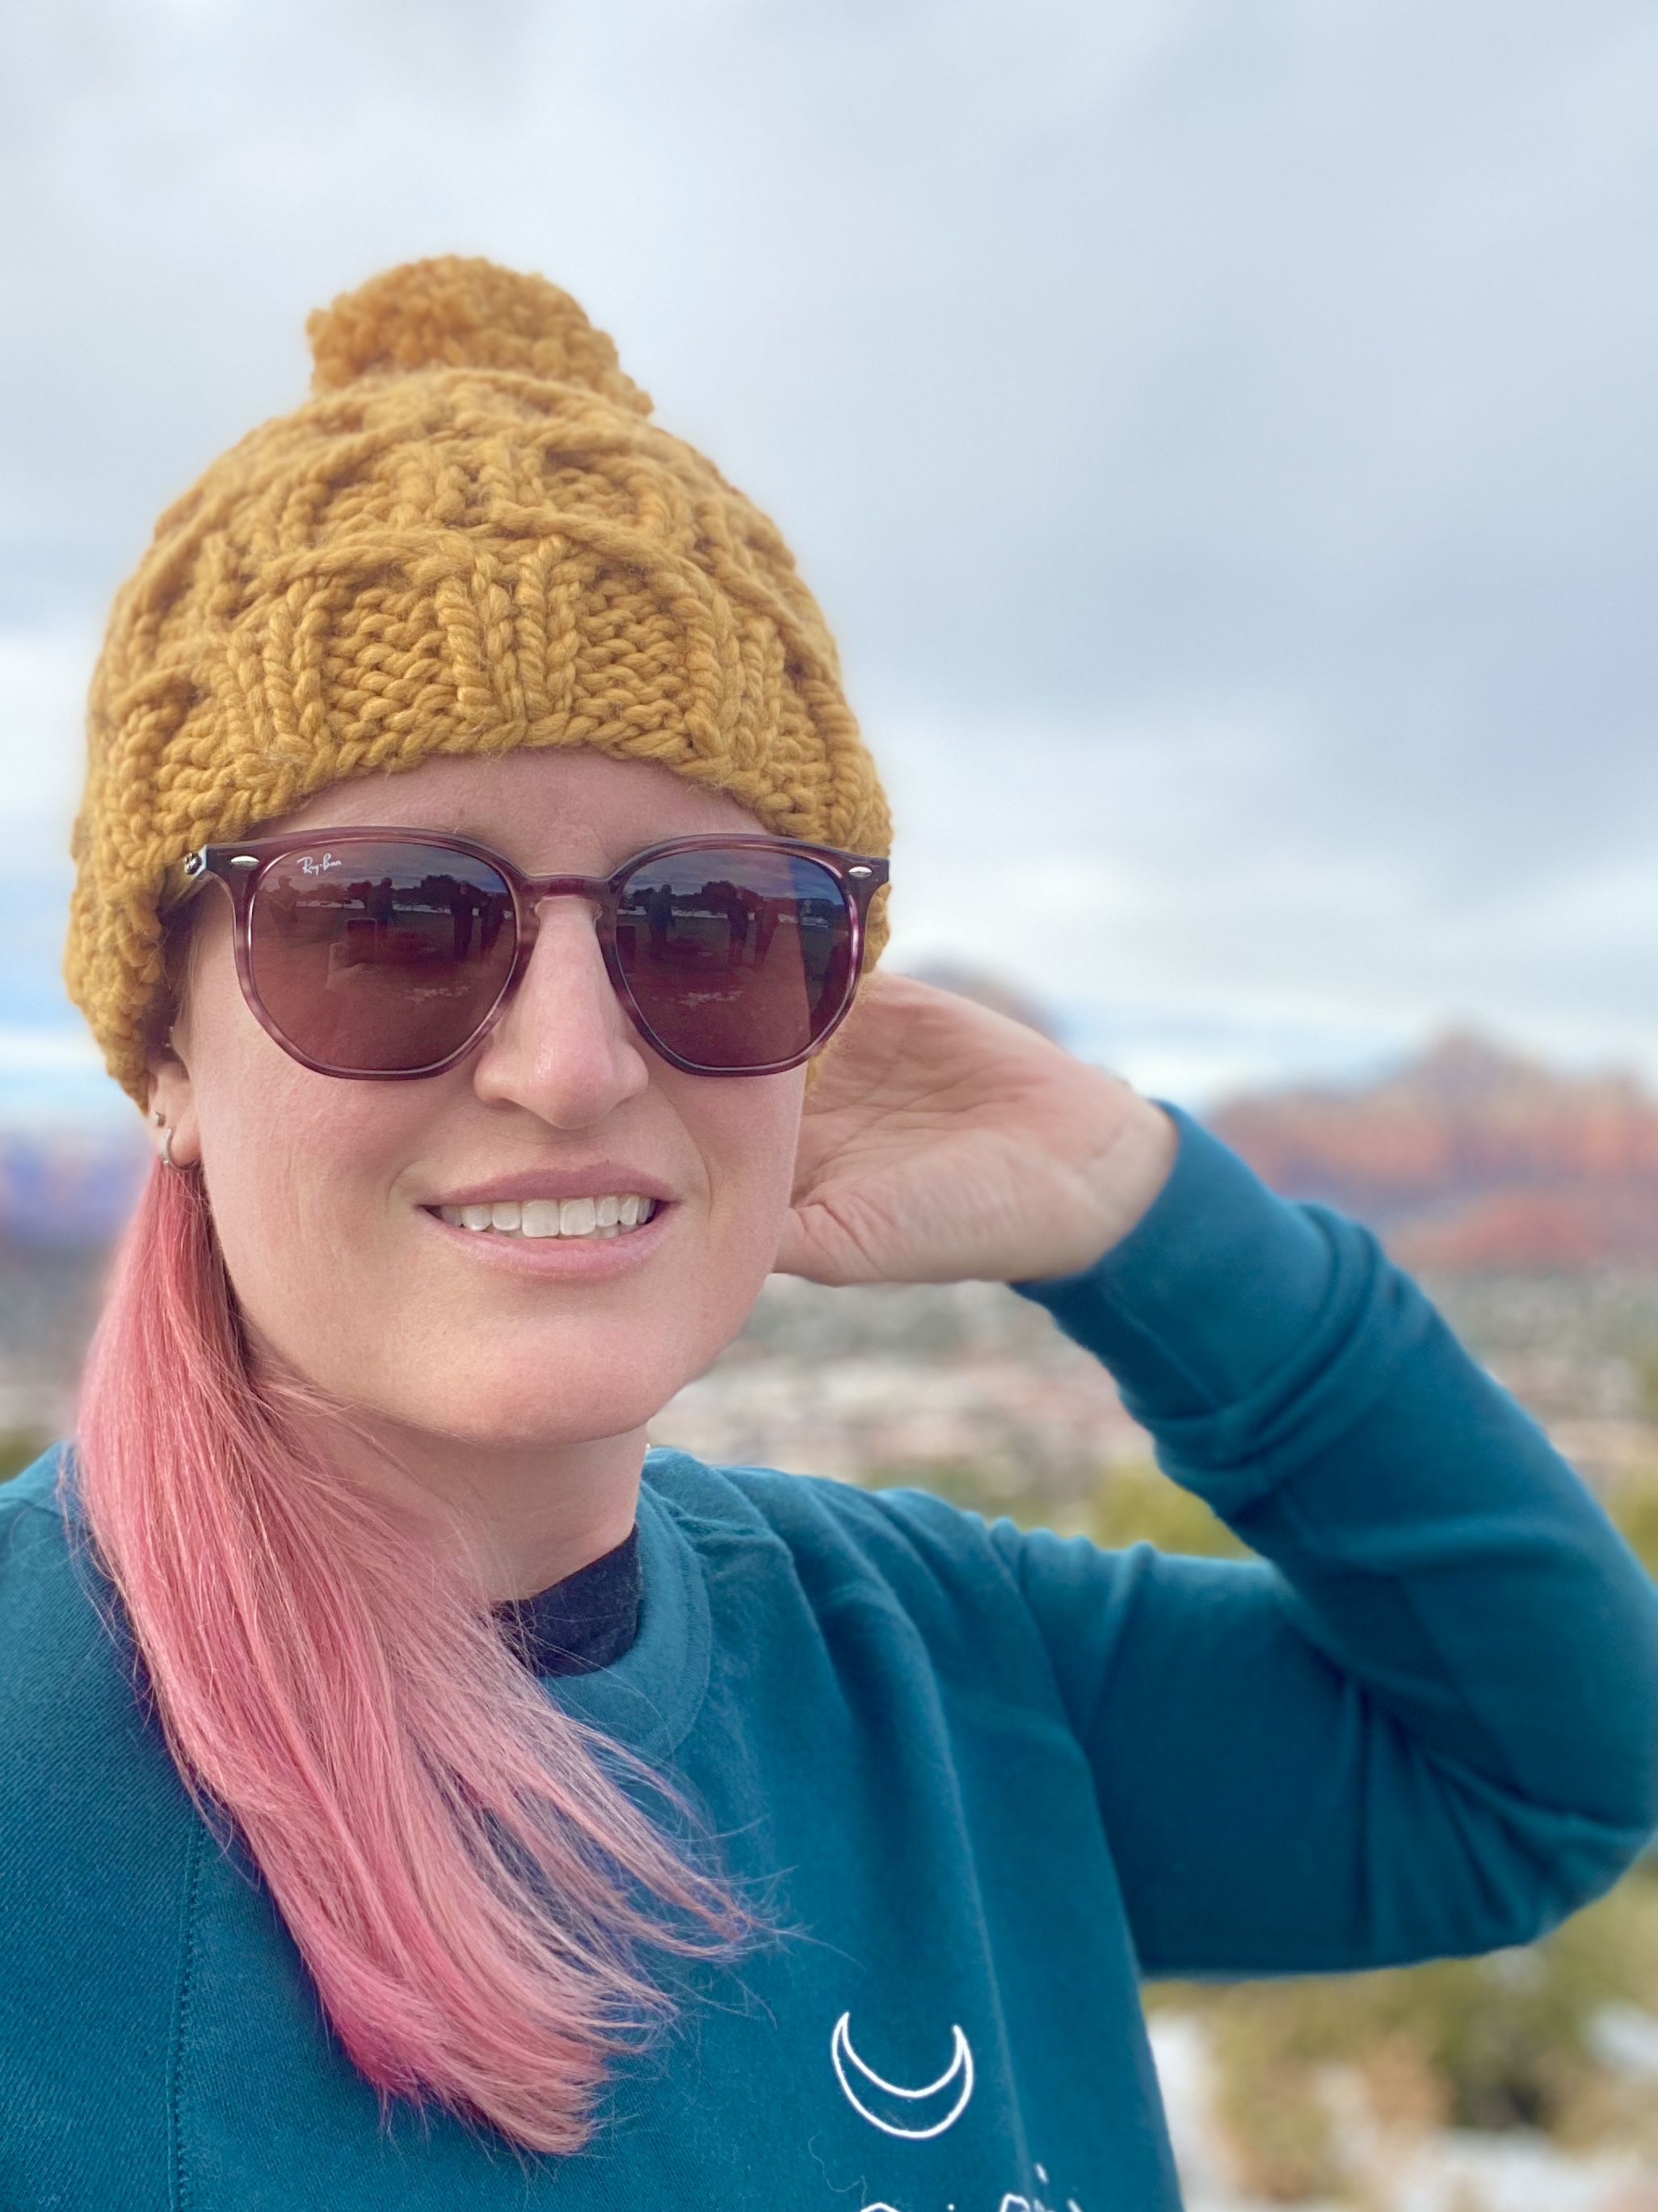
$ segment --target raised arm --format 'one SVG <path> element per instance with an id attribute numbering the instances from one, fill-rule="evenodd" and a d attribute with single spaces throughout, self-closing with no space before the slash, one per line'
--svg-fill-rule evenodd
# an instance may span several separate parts
<path id="1" fill-rule="evenodd" d="M 1148 1972 L 1277 1972 L 1352 1967 L 1525 1942 L 1610 1884 L 1658 1823 L 1658 1595 L 1594 1500 L 1524 1412 L 1466 1356 L 1424 1298 L 1354 1224 L 1273 1198 L 1224 1147 L 997 1018 L 896 984 L 868 1030 L 829 1066 L 808 1123 L 795 1233 L 780 1263 L 829 1278 L 1045 1277 L 1023 1285 L 1114 1370 L 1171 1475 L 1204 1496 L 1267 1564 L 1244 1565 L 1102 1553 L 1087 1543 L 1001 1531 L 1092 1764 L 1142 1962 Z"/>
<path id="2" fill-rule="evenodd" d="M 1277 1200 L 1226 1150 L 1187 1122 L 1174 1176 L 1137 1230 L 1091 1271 L 1028 1289 L 1113 1369 L 1170 1475 L 1202 1495 L 1270 1566 L 1109 1556 L 1051 1537 L 1005 1535 L 1091 1759 L 1143 1964 L 1148 1972 L 1266 1972 L 1353 1967 L 1524 1942 L 1610 1885 L 1658 1823 L 1658 1595 L 1600 1508 L 1532 1420 L 1462 1351 L 1424 1297 L 1351 1222 Z"/>

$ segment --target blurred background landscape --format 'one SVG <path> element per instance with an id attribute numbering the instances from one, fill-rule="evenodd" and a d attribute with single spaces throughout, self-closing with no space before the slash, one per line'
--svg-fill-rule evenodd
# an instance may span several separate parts
<path id="1" fill-rule="evenodd" d="M 780 519 L 841 641 L 849 689 L 894 791 L 896 964 L 1011 999 L 1078 1051 L 1202 1114 L 1280 1188 L 1370 1221 L 1658 1562 L 1658 17 L 1638 0 L 0 0 L 0 1426 L 10 1464 L 65 1427 L 99 1277 L 147 1156 L 58 981 L 82 694 L 108 600 L 161 510 L 222 447 L 304 390 L 306 312 L 393 260 L 456 250 L 542 270 L 589 307 L 659 410 Z M 1351 1982 L 1151 1993 L 1156 2041 L 1193 2207 L 1339 2203 L 1396 2212 L 1650 2212 L 1658 2201 L 1658 1879 L 1640 1872 L 1555 1940 L 1516 1956 Z M 1225 1534 L 1157 1474 L 1108 1381 L 1031 1309 L 993 1286 L 834 1293 L 776 1281 L 740 1342 L 658 1423 L 661 1440 L 857 1480 L 920 1482 L 987 1511 L 1203 1549 Z"/>

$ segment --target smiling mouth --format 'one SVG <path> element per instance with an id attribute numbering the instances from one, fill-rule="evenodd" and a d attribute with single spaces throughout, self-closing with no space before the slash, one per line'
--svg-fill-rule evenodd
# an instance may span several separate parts
<path id="1" fill-rule="evenodd" d="M 440 1206 L 430 1209 L 446 1223 L 473 1231 L 519 1238 L 607 1239 L 624 1236 L 648 1222 L 659 1208 L 657 1200 L 630 1194 L 562 1200 L 498 1200 L 494 1203 Z"/>

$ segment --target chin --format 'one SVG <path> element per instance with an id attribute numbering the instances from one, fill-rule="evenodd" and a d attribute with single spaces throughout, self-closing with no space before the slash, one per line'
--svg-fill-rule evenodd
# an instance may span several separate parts
<path id="1" fill-rule="evenodd" d="M 655 1417 L 689 1376 L 682 1374 L 642 1375 L 635 1371 L 617 1381 L 594 1371 L 592 1364 L 571 1361 L 563 1376 L 549 1364 L 503 1377 L 483 1360 L 465 1373 L 440 1379 L 428 1375 L 388 1391 L 371 1412 L 403 1427 L 480 1451 L 558 1450 L 635 1432 Z"/>

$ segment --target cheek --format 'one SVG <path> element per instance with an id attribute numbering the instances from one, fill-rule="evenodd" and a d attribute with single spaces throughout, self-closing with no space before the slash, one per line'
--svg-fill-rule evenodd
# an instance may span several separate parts
<path id="1" fill-rule="evenodd" d="M 804 1091 L 801 1071 L 780 1076 L 724 1082 L 677 1074 L 659 1080 L 698 1164 L 701 1188 L 659 1275 L 644 1279 L 614 1342 L 627 1371 L 643 1390 L 638 1418 L 652 1418 L 681 1386 L 705 1370 L 741 1330 L 774 1262 L 792 1194 Z"/>
<path id="2" fill-rule="evenodd" d="M 780 1076 L 720 1083 L 695 1078 L 678 1079 L 698 1091 L 675 1102 L 703 1161 L 708 1180 L 711 1236 L 717 1250 L 727 1255 L 732 1264 L 750 1272 L 758 1267 L 754 1288 L 770 1268 L 791 1200 L 805 1088 L 804 1070 Z"/>
<path id="3" fill-rule="evenodd" d="M 341 1328 L 354 1278 L 360 1279 L 383 1227 L 398 1115 L 370 1087 L 337 1084 L 310 1074 L 276 1048 L 247 1014 L 237 993 L 233 1005 L 210 982 L 193 1001 L 188 1045 L 203 1173 L 222 1250 L 242 1309 L 252 1328 L 308 1371 L 314 1364 L 308 1340 Z"/>

